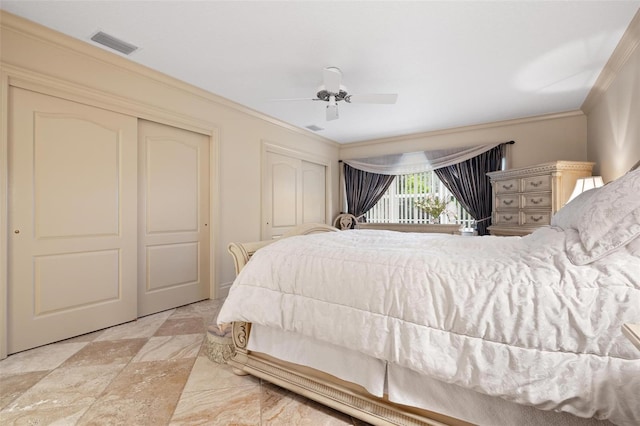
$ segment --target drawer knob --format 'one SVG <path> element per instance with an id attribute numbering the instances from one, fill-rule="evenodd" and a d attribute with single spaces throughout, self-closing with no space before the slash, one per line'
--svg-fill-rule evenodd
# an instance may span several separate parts
<path id="1" fill-rule="evenodd" d="M 513 216 L 503 216 L 503 220 L 507 221 L 511 221 L 513 218 Z"/>
<path id="2" fill-rule="evenodd" d="M 533 187 L 537 187 L 541 185 L 542 185 L 543 181 L 540 181 L 536 182 L 531 182 L 531 184 Z"/>
<path id="3" fill-rule="evenodd" d="M 530 201 L 534 204 L 538 204 L 542 202 L 543 200 L 544 199 L 540 198 L 536 200 L 532 198 Z"/>
<path id="4" fill-rule="evenodd" d="M 544 216 L 533 217 L 532 215 L 530 218 L 535 222 L 539 222 L 543 217 Z"/>
<path id="5" fill-rule="evenodd" d="M 513 184 L 508 184 L 510 185 L 502 185 L 502 188 L 506 190 L 512 189 L 513 188 Z"/>
<path id="6" fill-rule="evenodd" d="M 513 202 L 513 200 L 503 200 L 503 204 L 507 205 L 511 205 Z"/>

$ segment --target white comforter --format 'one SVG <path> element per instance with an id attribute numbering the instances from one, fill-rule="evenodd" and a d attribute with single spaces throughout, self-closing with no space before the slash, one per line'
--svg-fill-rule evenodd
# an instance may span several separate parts
<path id="1" fill-rule="evenodd" d="M 218 322 L 247 321 L 294 332 L 352 349 L 414 370 L 443 381 L 546 410 L 566 411 L 582 417 L 606 418 L 617 424 L 640 424 L 640 352 L 621 334 L 620 325 L 625 322 L 640 322 L 640 239 L 590 265 L 576 266 L 567 260 L 564 247 L 565 232 L 545 227 L 526 237 L 461 237 L 436 234 L 415 234 L 365 230 L 325 233 L 284 239 L 259 250 L 238 276 L 219 315 Z"/>

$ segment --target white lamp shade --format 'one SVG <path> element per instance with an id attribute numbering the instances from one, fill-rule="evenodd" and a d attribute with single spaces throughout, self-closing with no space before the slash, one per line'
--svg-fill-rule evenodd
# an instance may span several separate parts
<path id="1" fill-rule="evenodd" d="M 577 180 L 573 191 L 568 201 L 569 202 L 585 191 L 603 186 L 604 185 L 603 180 L 601 176 L 590 176 L 592 177 L 581 178 Z"/>

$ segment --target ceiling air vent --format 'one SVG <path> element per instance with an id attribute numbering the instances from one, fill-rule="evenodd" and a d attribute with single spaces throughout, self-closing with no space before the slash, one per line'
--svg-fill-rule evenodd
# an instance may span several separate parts
<path id="1" fill-rule="evenodd" d="M 315 132 L 319 131 L 324 130 L 324 129 L 314 124 L 310 125 L 305 127 L 310 130 Z"/>
<path id="2" fill-rule="evenodd" d="M 95 42 L 117 51 L 126 55 L 128 55 L 138 49 L 138 47 L 114 37 L 101 31 L 99 31 L 90 38 Z"/>

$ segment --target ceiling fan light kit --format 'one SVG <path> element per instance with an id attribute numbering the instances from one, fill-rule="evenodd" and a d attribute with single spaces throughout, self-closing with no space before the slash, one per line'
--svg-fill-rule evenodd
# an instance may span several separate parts
<path id="1" fill-rule="evenodd" d="M 341 86 L 341 89 L 337 93 L 333 93 L 326 90 L 324 85 L 319 87 L 316 95 L 318 99 L 316 100 L 330 101 L 330 96 L 335 96 L 336 101 L 340 101 L 344 100 L 349 96 L 346 91 L 344 86 Z"/>
<path id="2" fill-rule="evenodd" d="M 334 103 L 335 104 L 330 104 L 326 106 L 326 120 L 329 121 L 334 120 L 339 118 L 338 106 Z"/>
<path id="3" fill-rule="evenodd" d="M 348 103 L 392 104 L 396 103 L 398 94 L 348 94 L 346 87 L 341 85 L 342 73 L 338 67 L 328 67 L 323 70 L 323 84 L 319 87 L 315 98 L 307 100 L 318 101 L 323 101 L 329 103 L 326 107 L 326 120 L 331 121 L 339 118 L 338 106 L 338 102 L 344 101 Z M 292 100 L 300 100 L 298 99 L 289 99 Z"/>

